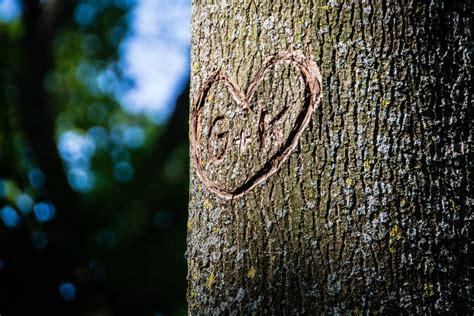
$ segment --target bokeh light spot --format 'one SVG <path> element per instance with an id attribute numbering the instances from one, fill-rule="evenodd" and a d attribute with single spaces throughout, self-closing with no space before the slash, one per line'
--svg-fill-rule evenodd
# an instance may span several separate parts
<path id="1" fill-rule="evenodd" d="M 66 160 L 70 163 L 75 164 L 79 161 L 84 158 L 89 158 L 93 155 L 95 151 L 95 147 L 94 143 L 84 136 L 74 131 L 68 131 L 60 135 L 59 146 L 58 144 L 60 154 L 62 158 Z"/>
<path id="2" fill-rule="evenodd" d="M 126 146 L 130 147 L 135 149 L 140 147 L 143 145 L 145 138 L 145 134 L 142 128 L 137 126 L 130 126 L 125 129 L 123 137 L 123 140 Z"/>
<path id="3" fill-rule="evenodd" d="M 10 22 L 16 19 L 20 16 L 21 12 L 21 4 L 19 0 L 0 0 L 0 21 L 9 22 Z"/>
<path id="4" fill-rule="evenodd" d="M 53 219 L 55 215 L 55 209 L 54 205 L 50 202 L 41 202 L 34 205 L 34 212 L 36 217 L 39 221 L 44 222 L 49 221 Z"/>
<path id="5" fill-rule="evenodd" d="M 93 190 L 95 181 L 94 176 L 90 169 L 91 159 L 96 150 L 96 144 L 92 137 L 81 135 L 80 133 L 73 131 L 68 131 L 61 134 L 58 145 L 58 148 L 61 156 L 65 162 L 68 170 L 67 175 L 69 183 L 74 190 L 84 193 Z"/>
<path id="6" fill-rule="evenodd" d="M 99 72 L 96 78 L 97 86 L 103 93 L 109 93 L 111 94 L 115 92 L 115 91 L 119 86 L 117 75 L 112 69 L 112 67 L 111 67 Z"/>
<path id="7" fill-rule="evenodd" d="M 87 4 L 83 3 L 78 5 L 74 13 L 74 17 L 77 23 L 84 26 L 85 25 L 91 24 L 94 20 L 97 14 L 97 10 L 94 6 Z"/>
<path id="8" fill-rule="evenodd" d="M 117 181 L 122 182 L 128 182 L 133 179 L 134 174 L 134 170 L 132 166 L 127 162 L 120 162 L 115 164 L 114 169 L 114 176 Z"/>
<path id="9" fill-rule="evenodd" d="M 108 137 L 108 132 L 103 127 L 99 127 L 95 126 L 97 127 L 92 127 L 88 130 L 87 135 L 87 137 L 93 141 L 97 147 L 101 148 L 106 146 L 108 142 L 109 138 Z"/>
<path id="10" fill-rule="evenodd" d="M 72 168 L 68 173 L 68 181 L 73 189 L 79 192 L 85 193 L 91 191 L 94 187 L 94 177 L 90 171 L 86 169 L 80 168 Z"/>
<path id="11" fill-rule="evenodd" d="M 15 200 L 15 201 L 18 208 L 23 214 L 27 214 L 30 213 L 33 207 L 34 202 L 32 198 L 27 194 L 25 193 L 23 193 L 18 195 L 17 196 Z"/>
<path id="12" fill-rule="evenodd" d="M 9 206 L 5 206 L 2 210 L 1 213 L 4 224 L 8 227 L 14 227 L 18 226 L 20 222 L 20 218 L 17 212 L 13 207 Z"/>
<path id="13" fill-rule="evenodd" d="M 107 37 L 111 44 L 115 46 L 117 46 L 121 41 L 126 31 L 123 27 L 115 27 L 113 28 L 107 32 Z"/>
<path id="14" fill-rule="evenodd" d="M 74 285 L 72 283 L 68 282 L 64 282 L 59 286 L 59 290 L 60 294 L 64 300 L 69 301 L 71 301 L 75 299 L 76 295 L 76 289 Z"/>
<path id="15" fill-rule="evenodd" d="M 145 133 L 142 128 L 138 126 L 134 126 L 123 124 L 117 124 L 112 127 L 111 138 L 112 142 L 117 145 L 124 145 L 130 148 L 136 149 L 142 146 L 145 141 Z"/>
<path id="16" fill-rule="evenodd" d="M 29 172 L 28 174 L 28 178 L 30 183 L 33 188 L 38 189 L 42 188 L 44 186 L 46 179 L 46 178 L 43 172 L 38 168 L 32 168 Z"/>
<path id="17" fill-rule="evenodd" d="M 113 143 L 117 145 L 121 145 L 124 144 L 124 134 L 127 127 L 127 125 L 123 124 L 116 124 L 118 125 L 114 125 L 111 130 L 111 139 Z"/>
<path id="18" fill-rule="evenodd" d="M 88 89 L 91 94 L 95 95 L 99 95 L 99 90 L 95 83 L 95 80 L 98 73 L 98 69 L 95 65 L 90 63 L 91 62 L 81 62 L 77 68 L 76 69 L 76 75 L 77 79 L 86 84 Z"/>

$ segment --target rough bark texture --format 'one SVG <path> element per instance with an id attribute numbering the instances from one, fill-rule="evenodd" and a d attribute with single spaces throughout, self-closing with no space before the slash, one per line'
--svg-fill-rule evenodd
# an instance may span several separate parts
<path id="1" fill-rule="evenodd" d="M 322 77 L 322 99 L 292 153 L 275 174 L 243 196 L 227 200 L 210 191 L 195 173 L 195 161 L 191 160 L 190 200 L 188 230 L 188 300 L 190 314 L 239 313 L 287 314 L 300 313 L 373 313 L 400 312 L 415 313 L 474 312 L 473 263 L 468 254 L 473 252 L 472 177 L 472 69 L 474 49 L 472 1 L 395 2 L 377 1 L 222 1 L 204 0 L 193 2 L 191 98 L 197 96 L 204 83 L 217 70 L 222 71 L 244 91 L 266 58 L 286 50 L 300 51 L 319 66 Z M 215 82 L 208 92 L 199 126 L 202 136 L 197 144 L 202 156 L 201 167 L 217 186 L 230 191 L 245 182 L 269 162 L 290 135 L 300 113 L 310 97 L 305 80 L 297 68 L 288 63 L 273 65 L 249 102 L 252 110 L 244 112 L 223 82 Z"/>

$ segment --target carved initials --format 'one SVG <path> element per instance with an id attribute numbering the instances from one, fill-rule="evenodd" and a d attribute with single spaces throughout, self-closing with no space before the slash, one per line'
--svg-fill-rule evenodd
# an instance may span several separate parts
<path id="1" fill-rule="evenodd" d="M 285 106 L 271 121 L 267 112 L 263 111 L 260 113 L 259 130 L 260 148 L 262 149 L 266 148 L 270 145 L 274 147 L 279 147 L 283 142 L 284 131 L 282 126 L 279 126 L 281 122 L 286 121 L 283 119 L 289 108 Z M 272 144 L 272 139 L 275 140 Z"/>
<path id="2" fill-rule="evenodd" d="M 237 140 L 237 144 L 240 151 L 240 152 L 244 154 L 245 153 L 249 143 L 250 143 L 252 138 L 250 134 L 248 134 L 248 131 L 241 130 L 240 133 L 240 134 Z"/>
<path id="3" fill-rule="evenodd" d="M 285 117 L 289 107 L 286 106 L 272 119 L 266 111 L 261 111 L 259 116 L 258 137 L 260 144 L 260 149 L 267 149 L 269 146 L 274 147 L 278 147 L 284 142 L 284 126 L 281 124 L 285 122 Z M 219 116 L 212 122 L 208 137 L 208 151 L 214 164 L 222 161 L 228 149 L 228 145 L 230 133 L 228 130 L 222 131 L 221 126 L 225 119 L 223 116 Z M 248 146 L 253 138 L 251 133 L 247 130 L 241 129 L 236 139 L 235 144 L 242 155 L 245 154 Z"/>
<path id="4" fill-rule="evenodd" d="M 219 70 L 212 74 L 203 84 L 193 99 L 190 126 L 191 153 L 197 175 L 209 190 L 226 199 L 232 199 L 242 196 L 270 177 L 279 169 L 295 147 L 304 130 L 308 125 L 314 110 L 319 104 L 321 97 L 321 77 L 317 65 L 310 59 L 306 58 L 302 52 L 289 50 L 270 56 L 265 59 L 246 89 L 242 90 L 232 79 Z M 274 118 L 270 117 L 270 113 L 256 109 L 252 105 L 251 101 L 259 84 L 264 80 L 265 74 L 269 72 L 273 66 L 280 63 L 291 64 L 298 69 L 309 93 L 295 117 L 291 126 L 285 126 L 286 118 L 289 108 L 285 106 Z M 243 181 L 230 187 L 226 187 L 210 178 L 201 154 L 202 149 L 207 148 L 207 156 L 214 162 L 222 161 L 228 148 L 229 138 L 232 134 L 232 146 L 237 146 L 238 153 L 245 153 L 249 147 L 259 150 L 277 147 L 277 151 L 268 156 L 266 161 Z M 230 131 L 226 128 L 224 115 L 214 119 L 208 131 L 207 146 L 202 146 L 202 115 L 205 102 L 212 85 L 220 81 L 226 86 L 237 106 L 257 116 L 255 129 L 247 129 L 243 128 L 235 131 Z M 253 147 L 249 146 L 252 140 L 260 141 Z M 252 135 L 252 130 L 257 131 L 258 135 Z"/>
<path id="5" fill-rule="evenodd" d="M 211 157 L 211 160 L 217 163 L 217 162 L 221 162 L 227 149 L 228 140 L 228 136 L 229 132 L 227 131 L 219 131 L 220 127 L 218 126 L 223 123 L 224 117 L 218 116 L 213 122 L 209 131 L 208 138 L 209 139 L 208 144 L 208 152 Z M 215 138 L 212 136 L 215 135 Z"/>

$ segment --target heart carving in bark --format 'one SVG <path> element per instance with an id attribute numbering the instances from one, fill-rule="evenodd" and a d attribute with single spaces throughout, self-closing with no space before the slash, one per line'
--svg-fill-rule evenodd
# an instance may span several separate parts
<path id="1" fill-rule="evenodd" d="M 190 121 L 190 136 L 191 154 L 197 175 L 208 189 L 224 199 L 234 199 L 244 195 L 276 173 L 297 145 L 300 138 L 311 119 L 312 114 L 320 102 L 322 90 L 321 85 L 321 76 L 317 65 L 300 51 L 285 51 L 266 58 L 249 84 L 246 90 L 242 90 L 233 80 L 221 71 L 214 72 L 204 83 L 193 99 Z M 277 66 L 292 65 L 304 91 L 300 100 L 292 105 L 284 100 L 262 98 L 264 102 L 271 104 L 273 113 L 269 116 L 269 111 L 261 108 L 255 100 L 256 92 L 266 77 Z M 213 87 L 219 87 L 229 95 L 232 110 L 215 114 L 216 109 L 210 104 L 212 100 L 210 92 Z M 291 81 L 285 76 L 278 81 L 280 85 L 284 85 Z M 290 87 L 276 87 L 280 89 L 290 89 Z"/>

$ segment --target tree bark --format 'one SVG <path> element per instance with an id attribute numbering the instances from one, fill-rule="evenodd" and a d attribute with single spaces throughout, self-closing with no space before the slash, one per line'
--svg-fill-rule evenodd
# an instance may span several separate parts
<path id="1" fill-rule="evenodd" d="M 188 234 L 188 301 L 190 314 L 241 313 L 277 314 L 360 313 L 417 313 L 474 312 L 473 263 L 468 254 L 473 252 L 472 139 L 472 122 L 473 6 L 472 1 L 257 1 L 243 0 L 238 2 L 198 0 L 193 2 L 191 98 L 191 168 Z M 267 63 L 284 53 L 297 54 L 316 64 L 321 76 L 319 84 L 320 98 L 306 128 L 300 124 L 300 118 L 316 96 L 297 62 Z M 303 130 L 287 156 L 282 158 L 273 174 L 268 174 L 279 156 L 299 129 Z M 250 183 L 259 173 L 269 175 L 250 189 Z M 262 66 L 267 70 L 258 82 Z"/>

